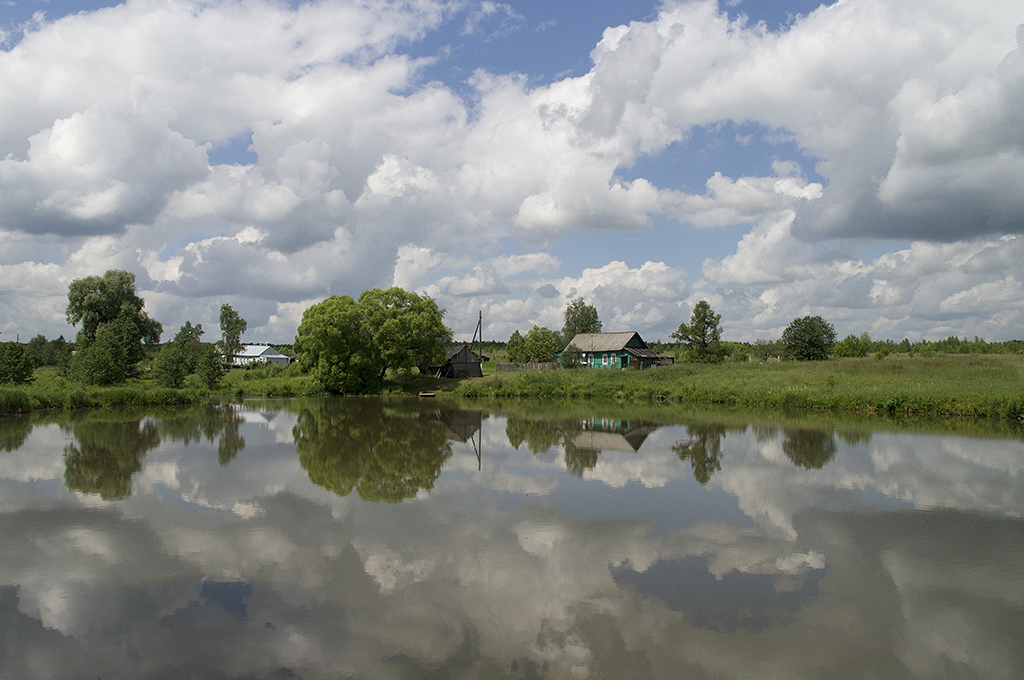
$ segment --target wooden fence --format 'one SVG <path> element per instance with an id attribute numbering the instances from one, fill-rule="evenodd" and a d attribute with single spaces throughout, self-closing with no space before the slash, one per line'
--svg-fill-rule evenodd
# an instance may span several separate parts
<path id="1" fill-rule="evenodd" d="M 535 370 L 549 370 L 558 368 L 558 361 L 551 362 L 539 362 L 522 364 L 504 363 L 496 363 L 495 368 L 496 372 L 515 372 Z"/>

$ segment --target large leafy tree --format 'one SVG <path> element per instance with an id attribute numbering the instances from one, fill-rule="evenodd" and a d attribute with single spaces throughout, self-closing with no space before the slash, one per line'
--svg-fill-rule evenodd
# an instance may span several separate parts
<path id="1" fill-rule="evenodd" d="M 366 392 L 374 386 L 379 376 L 380 357 L 375 341 L 359 304 L 351 296 L 336 295 L 312 306 L 304 312 L 293 347 L 298 354 L 301 369 L 310 373 L 327 391 L 338 394 L 352 394 Z"/>
<path id="2" fill-rule="evenodd" d="M 135 291 L 135 274 L 121 270 L 108 270 L 102 277 L 92 276 L 74 280 L 69 287 L 66 320 L 73 325 L 82 325 L 76 336 L 76 353 L 70 367 L 72 376 L 84 382 L 98 384 L 113 384 L 124 380 L 134 374 L 136 365 L 145 355 L 145 346 L 158 344 L 163 325 L 149 317 L 143 309 L 145 302 Z"/>
<path id="3" fill-rule="evenodd" d="M 535 325 L 527 334 L 524 343 L 524 350 L 529 361 L 544 362 L 554 361 L 557 353 L 561 347 L 561 341 L 556 333 L 547 328 Z"/>
<path id="4" fill-rule="evenodd" d="M 705 363 L 714 363 L 722 361 L 726 355 L 721 343 L 721 315 L 714 312 L 707 300 L 701 300 L 694 306 L 689 324 L 684 321 L 672 335 L 686 346 L 687 358 L 691 361 Z"/>
<path id="5" fill-rule="evenodd" d="M 836 332 L 832 324 L 819 316 L 806 316 L 794 320 L 787 326 L 782 335 L 781 342 L 785 347 L 788 355 L 798 360 L 824 360 L 829 358 L 836 341 Z"/>
<path id="6" fill-rule="evenodd" d="M 383 379 L 388 369 L 407 371 L 417 367 L 423 373 L 430 366 L 442 363 L 446 355 L 446 349 L 452 340 L 452 331 L 443 324 L 443 312 L 429 296 L 422 296 L 398 287 L 392 287 L 385 290 L 375 289 L 365 291 L 360 295 L 358 303 L 379 354 L 379 378 Z"/>
<path id="7" fill-rule="evenodd" d="M 221 347 L 226 363 L 231 363 L 234 356 L 239 353 L 241 346 L 241 336 L 247 328 L 247 322 L 228 304 L 222 304 L 220 312 L 219 322 L 222 336 Z"/>
<path id="8" fill-rule="evenodd" d="M 564 313 L 564 324 L 562 330 L 562 337 L 565 342 L 570 342 L 578 333 L 600 333 L 602 326 L 596 307 L 586 304 L 583 298 L 576 298 L 569 302 Z"/>

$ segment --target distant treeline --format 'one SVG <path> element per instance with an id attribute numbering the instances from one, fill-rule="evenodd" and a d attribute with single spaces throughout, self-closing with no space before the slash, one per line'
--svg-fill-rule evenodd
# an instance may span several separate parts
<path id="1" fill-rule="evenodd" d="M 937 341 L 923 340 L 912 342 L 907 339 L 897 342 L 890 340 L 873 340 L 867 332 L 858 336 L 851 334 L 834 344 L 831 355 L 838 358 L 851 357 L 882 357 L 901 354 L 926 357 L 939 355 L 966 354 L 974 355 L 989 354 L 1024 354 L 1024 340 L 990 342 L 976 336 L 972 339 L 951 336 Z M 779 341 L 733 342 L 723 340 L 721 344 L 726 351 L 727 359 L 735 361 L 764 360 L 785 355 L 785 350 Z M 489 359 L 500 362 L 506 360 L 507 342 L 489 340 L 482 343 L 482 353 Z M 682 356 L 685 346 L 682 342 L 663 342 L 659 340 L 646 342 L 651 349 L 664 354 Z M 472 348 L 475 353 L 479 345 L 474 343 Z"/>

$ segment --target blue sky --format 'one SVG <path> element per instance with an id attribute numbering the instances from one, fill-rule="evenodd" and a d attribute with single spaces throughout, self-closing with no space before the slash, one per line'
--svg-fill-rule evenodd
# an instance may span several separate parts
<path id="1" fill-rule="evenodd" d="M 721 315 L 727 340 L 775 339 L 794 317 L 820 313 L 843 334 L 869 332 L 874 338 L 1020 337 L 1024 304 L 1024 102 L 1023 7 L 1012 1 L 852 0 L 841 2 L 510 2 L 443 0 L 294 3 L 133 0 L 126 3 L 10 2 L 0 7 L 0 330 L 5 338 L 75 334 L 62 318 L 70 281 L 114 267 L 133 271 L 149 311 L 171 334 L 188 319 L 216 335 L 217 311 L 227 301 L 250 322 L 246 340 L 289 342 L 305 308 L 331 294 L 358 295 L 364 288 L 399 285 L 437 298 L 457 336 L 469 338 L 482 311 L 486 337 L 502 340 L 535 324 L 559 329 L 566 302 L 580 296 L 597 307 L 605 327 L 665 339 L 703 298 Z"/>

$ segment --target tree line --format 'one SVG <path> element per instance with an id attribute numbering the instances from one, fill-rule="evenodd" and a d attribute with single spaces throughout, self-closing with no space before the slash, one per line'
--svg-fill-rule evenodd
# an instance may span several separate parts
<path id="1" fill-rule="evenodd" d="M 203 342 L 203 326 L 186 320 L 169 343 L 159 343 L 164 327 L 145 312 L 145 302 L 136 291 L 134 273 L 111 269 L 103 275 L 76 279 L 69 285 L 66 320 L 79 328 L 73 342 L 38 335 L 27 343 L 0 343 L 0 384 L 23 384 L 31 381 L 36 367 L 54 364 L 62 377 L 86 385 L 115 385 L 145 373 L 161 386 L 215 389 L 225 368 L 239 352 L 248 323 L 228 304 L 221 305 L 219 342 Z M 338 294 L 310 306 L 303 314 L 292 349 L 300 372 L 311 376 L 325 391 L 342 395 L 379 391 L 389 373 L 425 373 L 444 362 L 454 334 L 443 322 L 444 311 L 429 297 L 395 287 L 363 291 L 358 299 Z M 672 335 L 677 344 L 650 343 L 656 351 L 675 351 L 679 360 L 709 364 L 731 359 L 782 357 L 798 360 L 822 360 L 834 357 L 884 356 L 894 353 L 928 355 L 955 353 L 1024 353 L 1024 341 L 989 343 L 976 337 L 973 341 L 952 336 L 938 342 L 875 341 L 866 333 L 837 340 L 834 325 L 819 316 L 804 316 L 789 323 L 779 339 L 742 343 L 722 341 L 721 316 L 703 299 L 694 306 L 689 321 L 683 321 Z M 516 330 L 502 346 L 510 363 L 552 362 L 560 352 L 562 367 L 578 367 L 581 351 L 568 343 L 579 333 L 600 333 L 603 326 L 595 306 L 578 297 L 567 304 L 560 331 L 534 325 L 525 335 Z M 487 343 L 497 350 L 503 343 Z"/>
<path id="2" fill-rule="evenodd" d="M 48 341 L 41 335 L 26 344 L 0 342 L 0 383 L 24 384 L 31 381 L 36 367 L 54 364 L 60 377 L 85 385 L 114 385 L 145 375 L 160 386 L 174 388 L 216 389 L 225 369 L 240 352 L 247 323 L 228 303 L 221 306 L 219 322 L 222 338 L 216 343 L 203 342 L 204 327 L 186 320 L 170 342 L 160 343 L 163 325 L 149 316 L 135 286 L 135 274 L 121 270 L 109 270 L 103 275 L 76 279 L 69 285 L 66 320 L 78 329 L 74 342 Z M 387 372 L 424 372 L 445 361 L 453 333 L 443 322 L 443 312 L 431 298 L 394 287 L 364 291 L 357 300 L 345 295 L 332 296 L 306 309 L 292 348 L 298 356 L 298 371 L 311 375 L 328 393 L 367 393 L 379 389 Z"/>

